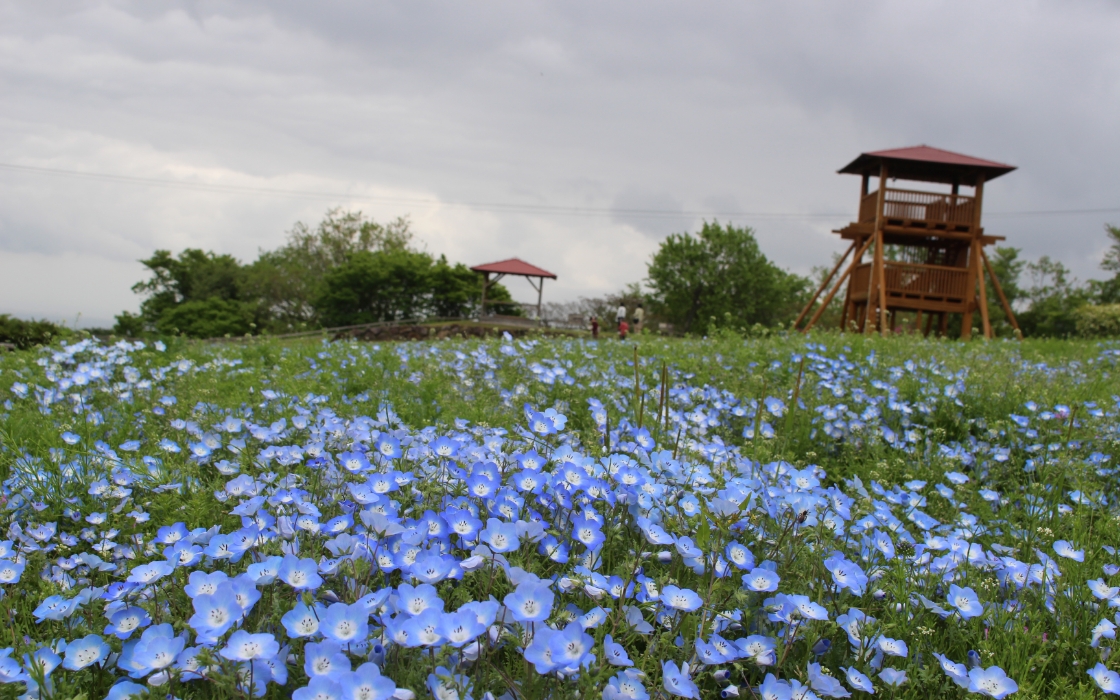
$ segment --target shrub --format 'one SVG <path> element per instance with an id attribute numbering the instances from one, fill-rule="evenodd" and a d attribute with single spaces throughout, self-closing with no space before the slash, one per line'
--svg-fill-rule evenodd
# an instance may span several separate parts
<path id="1" fill-rule="evenodd" d="M 1120 337 L 1120 304 L 1107 304 L 1103 305 L 1086 305 L 1079 308 L 1074 313 L 1077 332 L 1079 336 L 1092 338 L 1111 337 Z"/>
<path id="2" fill-rule="evenodd" d="M 255 328 L 254 317 L 254 307 L 247 303 L 214 297 L 198 301 L 189 301 L 163 311 L 157 323 L 157 330 L 161 333 L 171 335 L 181 334 L 197 338 L 212 338 L 227 335 L 241 335 L 252 332 Z"/>
<path id="3" fill-rule="evenodd" d="M 0 342 L 12 343 L 19 349 L 26 349 L 39 345 L 48 344 L 54 339 L 60 336 L 69 334 L 69 330 L 45 320 L 21 320 L 6 314 L 0 314 Z"/>

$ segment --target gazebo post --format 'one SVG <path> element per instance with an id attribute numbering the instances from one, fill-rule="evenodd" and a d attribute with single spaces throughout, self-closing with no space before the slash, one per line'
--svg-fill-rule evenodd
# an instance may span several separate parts
<path id="1" fill-rule="evenodd" d="M 538 278 L 539 282 L 537 291 L 538 291 L 537 315 L 538 325 L 543 324 L 542 310 L 543 288 L 543 282 L 545 278 L 543 276 Z"/>
<path id="2" fill-rule="evenodd" d="M 483 272 L 483 283 L 481 297 L 481 303 L 479 317 L 480 321 L 485 315 L 485 311 L 487 300 L 487 293 L 489 285 L 489 272 Z"/>

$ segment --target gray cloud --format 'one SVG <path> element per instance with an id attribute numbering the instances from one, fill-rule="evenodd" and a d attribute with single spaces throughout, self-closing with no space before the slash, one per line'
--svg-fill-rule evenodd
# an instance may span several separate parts
<path id="1" fill-rule="evenodd" d="M 261 2 L 143 2 L 0 3 L 0 86 L 6 98 L 0 121 L 0 162 L 243 187 L 350 193 L 334 199 L 188 190 L 0 170 L 0 264 L 27 271 L 18 288 L 10 275 L 0 275 L 0 311 L 107 317 L 130 303 L 135 261 L 157 248 L 204 247 L 251 259 L 259 249 L 279 245 L 294 220 L 316 221 L 330 205 L 354 206 L 382 219 L 409 213 L 428 249 L 468 263 L 519 255 L 559 273 L 553 299 L 605 292 L 644 276 L 645 263 L 664 234 L 697 226 L 701 216 L 641 217 L 620 210 L 741 213 L 733 222 L 754 227 L 765 250 L 782 265 L 805 273 L 840 247 L 829 231 L 847 218 L 765 217 L 767 213 L 855 213 L 857 180 L 834 172 L 861 151 L 925 143 L 1021 166 L 987 188 L 989 212 L 1120 207 L 1120 134 L 1113 123 L 1120 110 L 1120 8 L 1109 2 L 706 3 L 448 3 Z M 985 226 L 1031 256 L 1059 256 L 1082 278 L 1096 275 L 1105 221 L 1120 221 L 1120 213 L 1067 216 L 989 216 Z M 452 206 L 465 202 L 525 205 L 518 211 Z M 91 273 L 60 275 L 83 259 Z M 554 205 L 581 211 L 531 209 Z"/>

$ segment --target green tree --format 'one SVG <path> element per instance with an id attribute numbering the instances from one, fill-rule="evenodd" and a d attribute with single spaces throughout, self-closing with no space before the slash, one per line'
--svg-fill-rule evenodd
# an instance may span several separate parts
<path id="1" fill-rule="evenodd" d="M 1105 231 L 1111 240 L 1111 244 L 1100 264 L 1101 269 L 1112 273 L 1112 278 L 1102 281 L 1094 280 L 1089 283 L 1092 295 L 1096 304 L 1115 304 L 1120 303 L 1120 227 L 1112 225 L 1105 225 Z"/>
<path id="2" fill-rule="evenodd" d="M 1027 263 L 1025 268 L 1033 283 L 1023 294 L 1028 304 L 1027 309 L 1019 315 L 1019 321 L 1025 336 L 1067 337 L 1077 332 L 1075 311 L 1089 301 L 1090 293 L 1088 289 L 1078 284 L 1061 262 L 1043 256 L 1036 262 Z"/>
<path id="3" fill-rule="evenodd" d="M 321 325 L 322 321 L 318 316 L 316 302 L 324 294 L 327 276 L 348 262 L 354 254 L 411 250 L 412 235 L 409 221 L 402 217 L 383 225 L 366 217 L 360 212 L 345 212 L 336 208 L 328 211 L 322 221 L 314 228 L 298 221 L 288 233 L 287 244 L 276 250 L 262 252 L 257 260 L 247 269 L 247 285 L 251 293 L 260 303 L 275 330 L 291 330 L 303 327 Z"/>
<path id="4" fill-rule="evenodd" d="M 427 316 L 432 288 L 431 258 L 423 253 L 398 250 L 374 252 L 363 251 L 355 253 L 346 261 L 327 274 L 323 281 L 323 290 L 316 300 L 315 307 L 323 324 L 330 327 L 394 320 L 412 319 Z"/>
<path id="5" fill-rule="evenodd" d="M 779 269 L 763 254 L 751 229 L 705 221 L 698 234 L 672 234 L 662 243 L 649 265 L 647 281 L 657 313 L 686 333 L 707 334 L 714 323 L 728 322 L 737 327 L 747 327 L 757 323 L 767 326 L 783 324 L 795 315 L 806 291 L 808 280 Z"/>
<path id="6" fill-rule="evenodd" d="M 245 290 L 246 276 L 244 267 L 232 256 L 198 249 L 186 249 L 176 257 L 166 250 L 157 250 L 151 258 L 141 261 L 151 273 L 151 277 L 134 285 L 133 291 L 146 297 L 141 304 L 139 317 L 142 329 L 169 332 L 166 328 L 177 327 L 187 334 L 182 325 L 165 323 L 164 316 L 183 304 L 216 299 L 226 302 L 227 311 L 233 304 L 244 307 L 235 315 L 250 318 L 248 323 L 231 332 L 250 332 L 252 320 L 256 315 L 253 301 L 247 300 Z M 136 333 L 136 316 L 126 313 L 117 317 L 117 331 L 126 334 Z"/>

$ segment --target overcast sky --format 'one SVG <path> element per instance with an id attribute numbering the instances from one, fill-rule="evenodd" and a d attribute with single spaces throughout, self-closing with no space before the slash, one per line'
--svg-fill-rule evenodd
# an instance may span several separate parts
<path id="1" fill-rule="evenodd" d="M 245 261 L 281 244 L 294 221 L 314 223 L 332 206 L 359 209 L 380 221 L 407 214 L 426 249 L 472 265 L 516 255 L 560 275 L 545 287 L 546 301 L 604 294 L 643 277 L 650 256 L 667 233 L 695 230 L 706 215 L 754 227 L 765 252 L 782 266 L 804 274 L 843 248 L 831 231 L 856 212 L 859 180 L 835 172 L 861 152 L 923 143 L 1019 166 L 985 189 L 985 228 L 1031 256 L 1057 256 L 1082 279 L 1098 275 L 1106 222 L 1120 221 L 1120 2 L 1003 2 L 524 2 L 28 2 L 5 0 L 0 12 L 0 312 L 110 326 L 114 313 L 139 306 L 130 286 L 145 275 L 137 261 L 159 248 L 195 247 L 230 253 Z M 27 167 L 176 182 L 185 185 L 42 172 Z M 1109 212 L 1044 215 L 1015 212 L 1113 209 Z M 515 299 L 534 296 L 526 282 L 512 281 Z"/>

